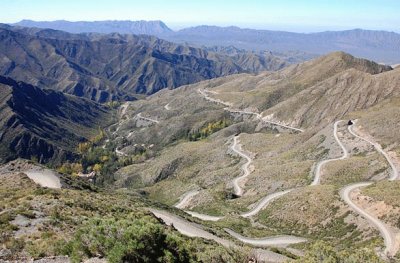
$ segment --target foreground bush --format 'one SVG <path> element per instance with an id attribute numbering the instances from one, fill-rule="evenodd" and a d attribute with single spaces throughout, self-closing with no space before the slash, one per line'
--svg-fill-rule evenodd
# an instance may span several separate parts
<path id="1" fill-rule="evenodd" d="M 76 233 L 73 240 L 66 245 L 67 252 L 75 262 L 80 262 L 83 258 L 100 256 L 101 257 L 106 257 L 108 262 L 197 262 L 182 238 L 156 221 L 153 217 L 147 216 L 139 219 L 129 216 L 123 219 L 107 218 L 95 218 L 90 220 L 81 228 Z"/>
<path id="2" fill-rule="evenodd" d="M 383 263 L 383 262 L 372 249 L 362 248 L 364 249 L 356 249 L 349 251 L 342 251 L 338 252 L 331 246 L 324 242 L 320 241 L 316 242 L 306 254 L 307 255 L 294 262 L 303 263 L 359 263 L 363 262 L 374 263 Z"/>

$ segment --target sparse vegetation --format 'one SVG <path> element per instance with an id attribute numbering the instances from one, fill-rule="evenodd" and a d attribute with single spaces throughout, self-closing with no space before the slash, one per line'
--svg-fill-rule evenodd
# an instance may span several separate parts
<path id="1" fill-rule="evenodd" d="M 372 248 L 351 249 L 342 249 L 339 251 L 325 242 L 320 241 L 315 243 L 307 252 L 304 257 L 292 262 L 301 263 L 357 263 L 361 262 L 378 263 L 383 263 L 384 261 L 377 256 L 375 252 Z"/>
<path id="2" fill-rule="evenodd" d="M 130 214 L 124 218 L 95 218 L 91 219 L 77 231 L 72 241 L 67 244 L 68 251 L 74 262 L 81 262 L 83 257 L 90 257 L 93 255 L 99 255 L 102 257 L 107 257 L 107 261 L 111 263 L 128 262 L 195 262 L 194 248 L 189 245 L 182 237 L 160 225 L 158 221 L 153 217 L 147 216 L 138 217 L 138 215 Z"/>
<path id="3" fill-rule="evenodd" d="M 225 119 L 217 121 L 208 123 L 206 126 L 198 130 L 190 132 L 187 136 L 190 141 L 195 141 L 207 138 L 207 137 L 216 132 L 222 129 L 227 127 L 232 124 L 232 121 L 228 119 Z"/>
<path id="4" fill-rule="evenodd" d="M 59 255 L 70 255 L 74 262 L 95 256 L 105 256 L 109 262 L 123 262 L 124 260 L 136 262 L 245 262 L 246 252 L 228 250 L 212 242 L 205 242 L 201 239 L 190 239 L 183 236 L 173 229 L 162 224 L 153 216 L 141 207 L 146 207 L 155 205 L 137 195 L 128 192 L 120 193 L 111 191 L 98 193 L 79 190 L 59 190 L 45 189 L 38 187 L 26 177 L 22 175 L 2 177 L 0 183 L 0 197 L 2 201 L 2 209 L 8 212 L 3 212 L 0 217 L 1 231 L 0 229 L 1 243 L 12 252 L 5 259 L 13 260 L 27 253 L 34 258 Z M 29 215 L 34 213 L 39 213 L 36 218 L 27 218 L 35 228 L 31 229 L 21 225 L 20 228 L 28 230 L 22 236 L 15 238 L 13 232 L 18 227 L 10 222 L 18 215 Z"/>

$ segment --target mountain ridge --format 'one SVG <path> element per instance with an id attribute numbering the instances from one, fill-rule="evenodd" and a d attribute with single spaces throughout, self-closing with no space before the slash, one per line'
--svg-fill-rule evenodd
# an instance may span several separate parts
<path id="1" fill-rule="evenodd" d="M 159 20 L 148 21 L 142 20 L 137 21 L 125 20 L 115 20 L 93 21 L 77 21 L 73 22 L 65 20 L 47 21 L 22 20 L 14 24 L 15 25 L 28 27 L 51 28 L 58 30 L 66 31 L 72 33 L 88 33 L 92 32 L 103 33 L 116 33 L 114 32 L 129 34 L 145 34 L 149 35 L 158 34 L 163 34 L 172 32 L 172 30 L 163 22 Z"/>
<path id="2" fill-rule="evenodd" d="M 0 69 L 1 74 L 44 88 L 50 88 L 91 99 L 100 102 L 115 100 L 133 100 L 138 97 L 155 93 L 164 88 L 173 88 L 207 79 L 238 73 L 249 72 L 256 72 L 264 70 L 278 70 L 289 63 L 271 54 L 261 55 L 255 55 L 251 53 L 242 53 L 240 57 L 230 56 L 184 45 L 179 45 L 147 35 L 123 35 L 116 33 L 106 35 L 97 33 L 83 34 L 72 34 L 58 30 L 18 27 L 0 26 L 0 58 L 3 62 Z"/>
<path id="3" fill-rule="evenodd" d="M 201 25 L 181 29 L 176 31 L 170 30 L 150 30 L 146 32 L 138 30 L 129 32 L 127 30 L 114 27 L 114 32 L 131 33 L 141 34 L 142 33 L 150 34 L 173 42 L 182 43 L 187 43 L 198 46 L 228 46 L 232 45 L 238 48 L 243 48 L 247 50 L 270 50 L 276 52 L 285 52 L 297 50 L 313 54 L 322 55 L 331 52 L 340 50 L 351 54 L 355 56 L 389 64 L 398 64 L 400 61 L 400 56 L 398 49 L 400 46 L 400 33 L 381 30 L 368 30 L 359 28 L 339 31 L 327 31 L 307 33 L 300 33 L 285 31 L 265 30 L 246 28 L 242 28 L 235 26 L 222 27 L 218 26 Z M 35 26 L 62 29 L 68 30 L 68 28 L 62 28 L 51 22 L 47 22 L 44 24 L 31 23 L 23 22 L 15 25 Z M 100 25 L 103 23 L 107 24 L 113 22 L 118 25 L 119 21 L 97 21 L 95 22 L 86 22 L 94 27 L 91 32 L 103 32 Z M 80 33 L 85 32 L 84 30 L 76 30 L 75 33 Z M 100 29 L 95 29 L 97 24 Z M 147 21 L 139 21 L 145 24 Z M 151 21 L 147 24 L 151 27 Z"/>
<path id="4" fill-rule="evenodd" d="M 34 158 L 41 163 L 59 163 L 66 160 L 74 159 L 77 155 L 76 150 L 78 143 L 88 140 L 96 133 L 98 128 L 104 126 L 111 121 L 111 115 L 105 107 L 86 99 L 51 90 L 43 90 L 34 86 L 22 82 L 18 82 L 10 78 L 0 76 L 0 114 L 1 118 L 0 125 L 0 162 L 4 162 L 12 159 L 16 157 L 20 157 L 28 159 Z"/>

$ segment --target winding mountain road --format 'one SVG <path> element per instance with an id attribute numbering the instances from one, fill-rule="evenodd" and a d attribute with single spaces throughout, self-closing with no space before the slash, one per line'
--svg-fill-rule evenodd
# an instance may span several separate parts
<path id="1" fill-rule="evenodd" d="M 118 156 L 127 156 L 127 154 L 121 151 L 117 148 L 116 147 L 115 152 Z"/>
<path id="2" fill-rule="evenodd" d="M 210 92 L 203 89 L 198 89 L 198 91 L 206 100 L 219 104 L 221 104 L 227 107 L 232 107 L 232 104 L 227 102 L 221 101 L 223 100 L 213 98 L 209 96 L 208 96 L 207 92 Z"/>
<path id="3" fill-rule="evenodd" d="M 346 186 L 340 190 L 340 196 L 347 205 L 354 211 L 362 216 L 378 229 L 384 239 L 385 247 L 385 254 L 389 256 L 394 256 L 400 247 L 396 239 L 396 234 L 385 224 L 354 203 L 351 199 L 350 195 L 355 190 L 372 184 L 374 182 L 362 182 Z M 215 236 L 205 231 L 199 226 L 182 220 L 172 215 L 167 215 L 159 211 L 153 212 L 158 218 L 162 217 L 166 223 L 173 224 L 182 233 L 191 236 L 197 236 L 213 240 L 226 246 L 232 246 L 231 242 Z M 225 229 L 226 232 L 241 242 L 257 246 L 284 246 L 308 241 L 306 239 L 293 236 L 279 236 L 263 238 L 247 238 L 229 229 Z M 231 149 L 242 157 L 246 159 L 246 163 L 242 165 L 243 175 L 234 179 L 233 182 L 235 193 L 239 196 L 243 195 L 243 190 L 240 184 L 250 173 L 249 165 L 252 161 L 251 157 L 246 154 L 242 151 L 238 142 L 238 136 L 235 136 Z M 347 150 L 339 138 L 337 132 L 339 124 L 344 121 L 340 120 L 335 122 L 333 126 L 333 134 L 336 141 L 340 147 L 343 153 L 341 157 L 326 160 L 322 161 L 317 165 L 314 179 L 311 185 L 319 185 L 321 176 L 322 167 L 329 162 L 346 159 L 349 155 Z M 262 118 L 262 115 L 256 112 L 231 109 L 232 104 L 208 96 L 207 91 L 199 89 L 199 93 L 207 100 L 226 106 L 225 110 L 232 112 L 255 115 L 259 120 L 268 122 L 272 124 L 302 132 L 303 130 L 285 125 Z M 293 189 L 277 192 L 266 196 L 257 203 L 254 208 L 247 212 L 240 215 L 243 217 L 251 217 L 258 213 L 273 200 L 282 196 L 292 191 Z M 396 180 L 398 177 L 398 171 L 388 154 L 384 151 L 380 145 L 360 136 L 354 132 L 351 126 L 347 127 L 351 134 L 369 143 L 386 158 L 392 169 L 392 174 L 389 180 Z M 204 220 L 217 221 L 225 217 L 216 217 L 200 214 L 195 212 L 185 211 L 193 216 Z M 186 202 L 195 195 L 194 192 L 186 194 L 176 206 L 186 207 Z"/>
<path id="4" fill-rule="evenodd" d="M 235 136 L 234 141 L 230 149 L 248 161 L 244 164 L 243 164 L 241 168 L 243 172 L 243 175 L 234 179 L 233 181 L 234 191 L 237 196 L 243 195 L 243 190 L 240 185 L 243 180 L 251 173 L 249 166 L 251 164 L 252 160 L 250 156 L 243 152 L 238 141 L 239 136 Z M 266 122 L 286 128 L 301 132 L 303 132 L 303 130 L 275 122 L 263 119 L 261 114 L 254 112 L 250 111 L 246 111 L 231 109 L 232 104 L 221 100 L 210 97 L 207 93 L 211 93 L 209 91 L 198 89 L 198 91 L 206 100 L 226 106 L 225 110 L 235 113 L 239 113 L 255 115 L 259 120 Z M 253 216 L 260 212 L 264 208 L 272 201 L 288 193 L 294 189 L 273 193 L 264 197 L 256 204 L 254 208 L 247 212 L 240 215 L 243 217 L 248 217 Z M 202 220 L 211 221 L 216 221 L 220 220 L 224 218 L 223 216 L 211 216 L 190 211 L 184 211 L 189 214 Z M 189 199 L 184 200 L 184 197 L 181 201 L 187 202 Z M 188 199 L 190 196 L 191 192 L 188 192 Z M 175 207 L 179 208 L 176 204 Z"/>
<path id="5" fill-rule="evenodd" d="M 121 109 L 119 110 L 121 110 L 120 114 L 120 118 L 121 118 L 125 115 L 130 104 L 130 102 L 125 102 L 122 106 L 121 104 Z"/>
<path id="6" fill-rule="evenodd" d="M 393 181 L 394 180 L 398 180 L 399 174 L 398 170 L 396 166 L 393 162 L 388 154 L 383 150 L 381 145 L 379 143 L 375 142 L 372 141 L 359 135 L 353 130 L 353 126 L 355 125 L 356 120 L 355 120 L 353 125 L 349 125 L 348 127 L 348 131 L 354 136 L 372 145 L 377 151 L 383 155 L 389 164 L 392 170 L 389 180 Z"/>
<path id="7" fill-rule="evenodd" d="M 233 144 L 232 143 L 231 150 L 233 151 L 243 158 L 246 159 L 246 163 L 241 166 L 242 172 L 243 170 L 243 175 L 234 179 L 232 182 L 234 187 L 234 191 L 237 196 L 242 196 L 243 194 L 243 189 L 240 185 L 243 180 L 248 177 L 251 172 L 249 168 L 249 164 L 250 165 L 252 161 L 251 157 L 242 151 L 241 146 L 238 142 L 239 135 L 238 135 L 234 137 Z"/>
<path id="8" fill-rule="evenodd" d="M 267 116 L 266 118 L 265 116 L 263 119 L 262 117 L 262 121 L 268 123 L 278 126 L 289 129 L 299 132 L 304 132 L 304 130 L 299 128 L 297 128 L 290 126 L 280 123 L 279 123 L 275 121 L 268 120 Z"/>
<path id="9" fill-rule="evenodd" d="M 193 190 L 186 192 L 180 199 L 180 201 L 174 205 L 175 208 L 182 209 L 182 210 L 188 207 L 193 197 L 200 193 L 198 190 Z M 220 216 L 222 217 L 213 216 L 202 214 L 195 212 L 187 210 L 184 210 L 185 213 L 189 214 L 193 217 L 195 217 L 205 221 L 218 221 L 224 218 L 224 217 Z"/>
<path id="10" fill-rule="evenodd" d="M 187 211 L 185 210 L 186 213 L 192 215 L 190 216 L 198 218 L 204 221 L 218 221 L 226 217 L 222 216 L 213 216 L 199 213 L 191 211 Z"/>
<path id="11" fill-rule="evenodd" d="M 349 155 L 347 150 L 342 143 L 338 137 L 337 132 L 339 122 L 340 123 L 344 121 L 342 120 L 338 120 L 340 121 L 336 121 L 334 124 L 333 134 L 336 141 L 338 143 L 342 150 L 343 154 L 341 157 L 337 158 L 329 159 L 319 162 L 316 168 L 315 175 L 313 182 L 312 181 L 311 185 L 318 185 L 320 184 L 321 172 L 322 168 L 325 164 L 333 161 L 342 160 L 348 158 Z"/>
<path id="12" fill-rule="evenodd" d="M 208 232 L 204 233 L 200 227 L 184 221 L 178 217 L 159 211 L 151 210 L 156 217 L 162 218 L 167 224 L 172 224 L 182 233 L 191 236 L 198 236 L 208 239 L 212 239 L 222 244 L 226 242 L 221 243 L 221 239 L 215 236 L 211 236 Z M 263 238 L 257 239 L 244 237 L 230 229 L 225 229 L 225 231 L 235 238 L 244 243 L 245 243 L 257 246 L 284 246 L 308 241 L 306 239 L 293 236 L 280 236 Z M 241 146 L 238 140 L 240 135 L 234 136 L 234 138 L 231 150 L 246 160 L 246 163 L 242 165 L 243 175 L 234 179 L 233 184 L 235 193 L 238 197 L 243 195 L 243 190 L 241 186 L 242 181 L 251 173 L 249 167 L 252 161 L 251 157 L 242 151 Z M 259 120 L 297 131 L 303 132 L 303 130 L 275 122 L 263 119 L 261 114 L 255 112 L 230 109 L 233 104 L 209 97 L 205 90 L 198 89 L 199 93 L 207 100 L 227 106 L 223 109 L 231 112 L 255 115 Z M 255 207 L 246 213 L 241 214 L 242 217 L 249 217 L 255 215 L 273 200 L 286 194 L 294 189 L 287 190 L 278 192 L 268 195 L 259 201 Z M 174 207 L 184 209 L 193 197 L 199 193 L 196 191 L 188 191 Z M 222 219 L 225 217 L 211 216 L 189 211 L 184 211 L 192 216 L 208 221 L 217 221 Z"/>
<path id="13" fill-rule="evenodd" d="M 294 188 L 292 189 L 286 190 L 278 192 L 273 193 L 266 196 L 256 203 L 252 209 L 247 212 L 240 214 L 240 216 L 246 218 L 251 217 L 256 215 L 262 210 L 270 203 L 276 199 L 294 190 Z M 198 218 L 205 221 L 218 221 L 225 218 L 225 216 L 212 216 L 195 212 L 186 210 L 183 212 L 185 212 L 189 214 L 194 217 Z"/>
<path id="14" fill-rule="evenodd" d="M 186 192 L 180 199 L 180 201 L 173 206 L 179 209 L 184 209 L 188 206 L 189 206 L 190 201 L 195 195 L 199 194 L 199 191 L 197 190 L 193 190 Z"/>
<path id="15" fill-rule="evenodd" d="M 256 112 L 234 109 L 232 108 L 233 104 L 228 102 L 222 101 L 223 100 L 213 98 L 208 95 L 207 92 L 211 92 L 203 89 L 198 89 L 198 91 L 206 100 L 227 106 L 223 109 L 232 113 L 236 113 L 254 115 L 256 116 L 256 118 L 263 122 L 269 123 L 278 126 L 299 132 L 304 132 L 304 130 L 297 128 L 271 120 L 267 117 L 263 118 L 261 114 Z"/>
<path id="16" fill-rule="evenodd" d="M 351 209 L 365 218 L 369 222 L 377 228 L 381 234 L 384 239 L 385 249 L 384 253 L 389 256 L 394 256 L 397 252 L 399 248 L 399 245 L 396 239 L 396 234 L 384 223 L 367 212 L 353 202 L 350 196 L 352 192 L 360 188 L 365 187 L 372 184 L 374 182 L 362 182 L 360 183 L 352 184 L 345 187 L 340 190 L 340 195 L 344 202 L 348 204 Z"/>
<path id="17" fill-rule="evenodd" d="M 148 210 L 153 213 L 156 217 L 161 219 L 168 225 L 173 225 L 178 231 L 184 235 L 191 237 L 201 237 L 206 239 L 213 240 L 222 245 L 226 247 L 233 247 L 234 243 L 228 240 L 223 239 L 216 236 L 204 230 L 202 226 L 185 220 L 178 216 L 168 213 L 169 212 L 153 209 Z"/>
<path id="18" fill-rule="evenodd" d="M 236 249 L 240 248 L 233 242 L 219 237 L 208 232 L 204 230 L 202 226 L 185 220 L 178 216 L 171 214 L 167 212 L 154 209 L 149 209 L 150 212 L 154 214 L 157 218 L 161 219 L 166 225 L 171 225 L 178 231 L 182 234 L 191 237 L 200 237 L 205 239 L 212 240 L 226 247 Z M 270 262 L 287 262 L 289 258 L 271 251 L 262 249 L 255 249 L 251 252 L 257 256 L 258 260 Z M 280 244 L 284 245 L 282 237 L 273 237 L 270 239 L 276 238 L 280 243 Z M 265 246 L 267 246 L 272 242 L 265 239 Z M 248 240 L 244 237 L 243 240 L 251 242 L 251 239 Z"/>
<path id="19" fill-rule="evenodd" d="M 278 192 L 273 193 L 262 198 L 254 208 L 249 211 L 245 213 L 242 213 L 241 216 L 246 218 L 249 217 L 253 216 L 257 214 L 263 209 L 271 202 L 276 199 L 290 192 L 295 189 L 288 189 L 290 190 L 286 190 Z"/>
<path id="20" fill-rule="evenodd" d="M 306 242 L 306 239 L 293 236 L 280 236 L 261 238 L 262 239 L 248 238 L 244 237 L 230 229 L 225 229 L 225 231 L 235 238 L 242 242 L 256 246 L 285 246 L 302 242 Z M 248 166 L 251 164 L 252 160 L 250 156 L 243 152 L 239 143 L 239 134 L 234 139 L 231 149 L 236 153 L 248 161 L 242 166 L 243 175 L 234 179 L 233 183 L 236 195 L 240 196 L 243 194 L 243 190 L 240 184 L 251 172 Z M 246 218 L 253 216 L 258 213 L 273 200 L 286 194 L 293 190 L 293 189 L 283 191 L 274 193 L 267 196 L 260 200 L 260 201 L 254 208 L 247 212 L 239 215 Z M 198 191 L 193 190 L 184 194 L 179 202 L 174 207 L 183 209 L 183 208 L 187 207 L 191 199 L 198 194 Z M 206 221 L 218 221 L 226 217 L 224 216 L 213 216 L 185 210 L 185 212 L 196 218 Z"/>
<path id="21" fill-rule="evenodd" d="M 296 244 L 306 242 L 307 240 L 303 238 L 293 236 L 289 236 L 283 235 L 264 238 L 248 238 L 241 235 L 229 229 L 225 228 L 224 230 L 232 236 L 244 243 L 253 245 L 258 246 L 280 246 L 285 247 L 291 244 Z"/>
<path id="22" fill-rule="evenodd" d="M 157 120 L 145 117 L 142 116 L 140 112 L 138 115 L 137 113 L 137 118 L 149 121 L 155 123 L 159 123 L 159 121 Z"/>

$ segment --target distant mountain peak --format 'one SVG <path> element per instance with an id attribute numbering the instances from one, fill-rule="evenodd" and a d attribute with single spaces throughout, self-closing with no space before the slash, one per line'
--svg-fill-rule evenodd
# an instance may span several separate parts
<path id="1" fill-rule="evenodd" d="M 353 68 L 357 70 L 372 74 L 378 74 L 383 72 L 392 70 L 392 66 L 382 65 L 377 63 L 369 60 L 355 57 L 345 52 L 341 51 L 337 51 L 328 54 L 319 58 L 319 59 L 315 60 L 317 64 L 323 65 L 325 64 L 329 64 L 329 61 L 336 61 L 330 64 L 336 68 Z"/>
<path id="2" fill-rule="evenodd" d="M 27 20 L 25 19 L 13 25 L 28 27 L 47 28 L 51 29 L 60 30 L 72 33 L 103 33 L 107 34 L 110 33 L 133 34 L 139 34 L 154 35 L 165 34 L 173 32 L 165 23 L 159 20 L 149 21 L 141 20 L 137 21 L 125 20 L 115 20 L 93 21 L 79 21 L 73 22 L 64 20 L 46 21 L 39 21 Z"/>

